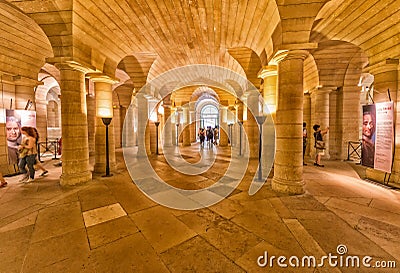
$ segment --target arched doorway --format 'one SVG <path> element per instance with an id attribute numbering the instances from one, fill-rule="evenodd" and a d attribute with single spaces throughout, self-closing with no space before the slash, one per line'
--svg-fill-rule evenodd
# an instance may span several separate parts
<path id="1" fill-rule="evenodd" d="M 219 112 L 217 107 L 211 104 L 206 104 L 201 108 L 200 115 L 200 126 L 201 128 L 205 128 L 209 127 L 214 128 L 217 126 L 219 126 Z"/>

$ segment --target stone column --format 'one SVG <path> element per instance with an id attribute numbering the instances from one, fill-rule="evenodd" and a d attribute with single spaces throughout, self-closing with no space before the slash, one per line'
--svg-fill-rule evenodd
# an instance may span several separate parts
<path id="1" fill-rule="evenodd" d="M 237 148 L 239 149 L 239 154 L 244 154 L 244 149 L 243 147 L 245 146 L 244 139 L 244 128 L 243 121 L 244 123 L 243 117 L 244 109 L 244 105 L 242 101 L 239 101 L 237 105 L 234 107 L 236 107 L 236 111 L 237 117 L 235 125 L 235 140 Z M 240 138 L 242 138 L 242 144 L 240 144 Z M 238 124 L 242 121 L 242 125 Z M 241 152 L 240 150 L 241 148 L 242 150 Z"/>
<path id="2" fill-rule="evenodd" d="M 126 111 L 125 115 L 121 116 L 121 119 L 124 119 L 123 127 L 122 132 L 122 145 L 126 147 L 132 147 L 136 145 L 135 138 L 136 132 L 135 134 L 134 127 L 134 120 L 136 105 L 135 107 L 132 103 Z"/>
<path id="3" fill-rule="evenodd" d="M 88 132 L 89 152 L 89 156 L 94 156 L 96 148 L 95 147 L 95 141 L 96 121 L 96 100 L 94 96 L 92 95 L 88 95 L 86 96 L 87 102 L 87 112 Z"/>
<path id="4" fill-rule="evenodd" d="M 172 130 L 175 125 L 172 121 L 173 117 L 171 115 L 171 105 L 169 105 L 163 104 L 164 110 L 164 127 L 161 134 L 163 141 L 164 146 L 169 147 L 173 146 L 173 130 Z"/>
<path id="5" fill-rule="evenodd" d="M 276 65 L 269 65 L 265 67 L 264 67 L 262 71 L 260 76 L 264 81 L 264 87 L 263 92 L 264 104 L 266 104 L 273 119 L 274 121 L 276 116 L 277 94 L 278 74 Z"/>
<path id="6" fill-rule="evenodd" d="M 62 173 L 60 179 L 60 185 L 74 185 L 91 180 L 92 175 L 89 169 L 88 125 L 87 122 L 87 116 L 85 84 L 85 68 L 77 66 L 72 66 L 64 64 L 56 65 L 60 71 L 61 107 L 62 131 Z"/>
<path id="7" fill-rule="evenodd" d="M 304 193 L 303 169 L 302 146 L 303 100 L 303 64 L 304 60 L 309 53 L 304 50 L 294 50 L 288 52 L 287 56 L 278 64 L 279 83 L 278 100 L 276 118 L 276 152 L 274 168 L 274 175 L 272 181 L 272 189 L 276 191 L 292 194 L 300 194 Z"/>
<path id="8" fill-rule="evenodd" d="M 183 111 L 183 118 L 182 122 L 183 130 L 182 134 L 183 136 L 183 146 L 189 146 L 191 145 L 191 141 L 190 134 L 191 136 L 190 124 L 189 105 L 187 104 L 182 107 Z"/>
<path id="9" fill-rule="evenodd" d="M 228 146 L 228 122 L 227 124 L 228 116 L 228 106 L 220 106 L 220 113 L 221 119 L 219 131 L 219 146 L 224 147 Z"/>
<path id="10" fill-rule="evenodd" d="M 180 125 L 177 127 L 178 135 L 178 143 L 182 143 L 183 141 L 183 133 L 182 133 L 184 125 L 183 120 L 183 111 L 182 107 L 178 107 L 177 111 L 178 115 L 177 116 L 176 123 Z"/>
<path id="11" fill-rule="evenodd" d="M 305 156 L 309 156 L 311 151 L 313 150 L 314 144 L 313 131 L 312 127 L 313 125 L 311 121 L 311 97 L 310 93 L 306 93 L 305 95 L 304 93 L 303 106 L 303 122 L 305 122 L 308 136 L 307 139 L 307 145 L 306 149 Z"/>
<path id="12" fill-rule="evenodd" d="M 48 102 L 45 100 L 37 100 L 35 101 L 36 107 L 36 127 L 38 131 L 39 135 L 39 141 L 46 141 L 47 135 L 47 108 Z"/>
<path id="13" fill-rule="evenodd" d="M 249 143 L 250 154 L 250 158 L 258 158 L 259 154 L 259 128 L 255 117 L 263 113 L 260 110 L 260 93 L 256 90 L 250 90 L 246 92 L 247 98 L 247 120 L 245 124 L 245 127 Z"/>
<path id="14" fill-rule="evenodd" d="M 330 99 L 330 93 L 331 93 L 333 89 L 329 87 L 321 87 L 323 88 L 318 88 L 316 91 L 315 120 L 315 124 L 319 124 L 321 126 L 321 130 L 323 130 L 327 127 L 329 127 Z M 325 135 L 323 137 L 325 144 L 326 149 L 323 158 L 328 159 L 330 158 L 330 155 L 329 150 L 330 152 L 329 141 L 330 137 L 329 132 Z"/>
<path id="15" fill-rule="evenodd" d="M 96 102 L 96 119 L 95 126 L 96 124 L 95 135 L 95 159 L 94 172 L 99 173 L 104 173 L 106 169 L 106 127 L 103 123 L 102 118 L 105 117 L 109 118 L 113 118 L 112 91 L 112 84 L 115 83 L 115 80 L 103 75 L 92 75 L 91 79 L 94 83 L 95 96 Z M 109 162 L 111 171 L 115 167 L 116 163 L 115 158 L 114 122 L 114 119 L 109 126 Z"/>
<path id="16" fill-rule="evenodd" d="M 189 119 L 190 125 L 190 139 L 191 143 L 195 143 L 197 139 L 196 122 L 196 115 L 195 106 L 195 102 L 190 102 L 189 105 L 189 113 L 190 121 Z"/>
<path id="17" fill-rule="evenodd" d="M 230 137 L 229 142 L 232 147 L 235 147 L 235 141 L 234 137 L 235 133 L 236 115 L 236 110 L 235 106 L 231 105 L 229 106 L 228 107 L 227 113 L 228 127 L 228 136 Z"/>
<path id="18" fill-rule="evenodd" d="M 146 144 L 146 138 L 149 137 L 146 133 L 146 129 L 148 121 L 148 102 L 146 98 L 143 94 L 137 94 L 136 96 L 138 108 L 138 121 L 137 126 L 138 124 L 137 133 L 138 147 L 138 151 L 137 155 L 138 157 L 142 157 L 147 156 L 147 152 L 146 151 L 150 148 L 149 146 L 150 144 L 148 140 Z M 148 148 L 145 147 L 148 146 Z"/>

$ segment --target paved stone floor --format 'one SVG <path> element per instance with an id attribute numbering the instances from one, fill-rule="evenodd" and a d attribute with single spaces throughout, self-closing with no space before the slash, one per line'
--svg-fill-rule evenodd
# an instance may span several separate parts
<path id="1" fill-rule="evenodd" d="M 81 186 L 62 189 L 57 182 L 62 168 L 53 166 L 54 161 L 49 160 L 45 163 L 51 174 L 30 184 L 18 183 L 19 177 L 6 178 L 10 185 L 0 190 L 0 272 L 235 272 L 400 272 L 400 192 L 361 180 L 348 163 L 336 161 L 325 162 L 325 168 L 315 168 L 310 160 L 304 170 L 306 193 L 297 197 L 272 192 L 269 181 L 254 195 L 249 196 L 248 191 L 251 179 L 256 170 L 257 162 L 252 160 L 242 181 L 227 198 L 213 206 L 192 211 L 171 209 L 157 204 L 144 195 L 132 181 L 125 166 L 121 151 L 118 151 L 118 164 L 111 177 L 106 178 L 95 174 L 93 181 Z M 223 176 L 229 164 L 228 150 L 219 148 L 217 157 L 209 156 L 218 151 L 193 147 L 181 149 L 183 159 L 194 164 L 200 160 L 200 156 L 214 160 L 213 167 L 202 174 L 194 176 L 179 174 L 170 168 L 163 156 L 151 156 L 150 161 L 161 177 L 171 185 L 189 190 L 208 187 Z M 377 268 L 378 263 L 390 266 L 390 261 L 396 261 L 396 268 Z M 364 260 L 372 266 L 368 268 L 361 263 L 364 256 L 371 256 L 372 261 Z M 311 255 L 316 258 L 317 267 L 308 267 L 308 260 L 312 261 Z M 127 164 L 133 166 L 141 160 L 129 157 Z M 350 266 L 359 257 L 360 268 Z M 257 264 L 266 264 L 263 256 L 267 255 L 268 264 L 262 267 Z M 329 256 L 332 263 L 337 262 L 338 266 L 329 266 Z M 136 172 L 144 171 L 137 168 Z"/>

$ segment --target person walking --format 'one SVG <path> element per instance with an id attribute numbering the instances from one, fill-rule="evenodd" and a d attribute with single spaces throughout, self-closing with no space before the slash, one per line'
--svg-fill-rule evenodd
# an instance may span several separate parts
<path id="1" fill-rule="evenodd" d="M 307 165 L 304 160 L 307 144 L 307 131 L 306 124 L 307 123 L 303 122 L 303 165 L 306 166 L 307 166 Z"/>
<path id="2" fill-rule="evenodd" d="M 323 140 L 323 136 L 329 131 L 329 127 L 328 126 L 325 130 L 321 130 L 320 127 L 320 125 L 316 124 L 313 126 L 314 132 L 315 130 L 314 135 L 315 141 L 316 155 L 314 165 L 319 167 L 323 167 L 325 166 L 321 164 L 321 156 L 324 155 L 325 146 L 325 142 Z"/>
<path id="3" fill-rule="evenodd" d="M 198 134 L 200 141 L 201 148 L 204 148 L 205 136 L 206 134 L 204 128 L 200 128 Z"/>
<path id="4" fill-rule="evenodd" d="M 36 160 L 37 152 L 36 142 L 34 130 L 32 127 L 27 127 L 25 126 L 21 128 L 22 135 L 23 133 L 24 138 L 20 146 L 19 145 L 20 156 L 19 169 L 22 174 L 27 174 L 26 166 L 28 167 L 29 173 L 28 180 L 23 179 L 22 183 L 23 182 L 33 182 L 35 173 L 34 165 Z"/>
<path id="5" fill-rule="evenodd" d="M 42 172 L 40 175 L 42 177 L 47 175 L 48 174 L 48 170 L 44 168 L 40 161 L 39 162 L 38 155 L 35 160 L 35 166 L 43 171 Z M 39 152 L 39 147 L 38 143 L 39 139 L 39 134 L 36 128 L 33 128 L 35 136 L 35 140 L 36 140 L 35 144 L 37 148 L 38 154 Z"/>

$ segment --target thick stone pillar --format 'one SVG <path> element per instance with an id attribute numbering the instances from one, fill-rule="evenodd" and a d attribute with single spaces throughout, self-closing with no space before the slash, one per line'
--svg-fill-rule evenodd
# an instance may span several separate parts
<path id="1" fill-rule="evenodd" d="M 237 124 L 236 113 L 236 109 L 234 105 L 230 105 L 228 108 L 227 114 L 228 124 L 228 132 L 229 142 L 232 147 L 235 147 L 236 140 L 235 137 L 235 127 Z"/>
<path id="2" fill-rule="evenodd" d="M 272 190 L 294 194 L 300 194 L 304 193 L 303 169 L 303 159 L 302 155 L 303 145 L 302 134 L 303 112 L 303 64 L 304 60 L 309 53 L 304 50 L 294 50 L 288 52 L 287 56 L 278 64 L 279 83 L 278 100 L 276 118 L 276 152 L 274 168 L 274 174 L 272 182 Z"/>
<path id="3" fill-rule="evenodd" d="M 239 154 L 243 155 L 244 153 L 244 148 L 245 144 L 244 139 L 244 127 L 243 123 L 245 122 L 244 119 L 243 115 L 244 113 L 244 105 L 242 101 L 239 101 L 237 105 L 235 106 L 236 108 L 236 112 L 237 116 L 236 121 L 237 121 L 235 125 L 235 134 L 236 145 L 239 150 Z M 240 139 L 242 139 L 242 143 L 241 144 Z"/>
<path id="4" fill-rule="evenodd" d="M 219 146 L 224 147 L 228 146 L 228 122 L 227 124 L 228 116 L 228 106 L 220 106 L 220 115 L 221 119 L 219 131 Z"/>
<path id="5" fill-rule="evenodd" d="M 330 122 L 330 94 L 333 88 L 321 87 L 323 88 L 318 88 L 311 90 L 310 95 L 311 93 L 311 128 L 309 135 L 310 147 L 311 147 L 310 152 L 311 157 L 315 157 L 315 153 L 314 144 L 315 140 L 313 135 L 314 131 L 312 127 L 315 124 L 319 124 L 322 130 L 329 126 Z M 329 142 L 330 135 L 329 132 L 323 136 L 326 148 L 325 151 L 325 155 L 322 157 L 328 160 L 330 157 L 329 149 L 330 151 Z"/>
<path id="6" fill-rule="evenodd" d="M 260 94 L 257 90 L 250 90 L 246 92 L 247 98 L 247 120 L 245 124 L 245 128 L 247 135 L 249 143 L 250 154 L 250 158 L 258 158 L 259 154 L 259 128 L 256 120 L 256 116 L 258 116 L 263 113 L 260 110 L 260 102 L 259 98 Z"/>
<path id="7" fill-rule="evenodd" d="M 99 173 L 104 173 L 106 169 L 106 126 L 102 123 L 102 117 L 113 118 L 112 91 L 112 85 L 116 81 L 106 76 L 94 75 L 90 77 L 94 84 L 96 107 L 96 116 L 95 143 L 95 159 L 94 172 Z M 116 163 L 115 158 L 114 121 L 113 119 L 109 127 L 109 136 L 108 134 L 109 142 L 109 162 L 111 171 L 115 167 Z"/>
<path id="8" fill-rule="evenodd" d="M 190 139 L 191 143 L 195 143 L 197 139 L 196 121 L 196 115 L 195 106 L 195 102 L 190 102 L 189 105 L 190 129 Z"/>
<path id="9" fill-rule="evenodd" d="M 171 115 L 171 105 L 169 105 L 163 104 L 164 110 L 164 127 L 161 135 L 163 138 L 163 140 L 164 146 L 169 147 L 173 146 L 173 130 L 172 130 L 175 125 L 172 121 L 173 117 Z"/>
<path id="10" fill-rule="evenodd" d="M 47 108 L 48 102 L 44 100 L 37 100 L 35 101 L 36 107 L 36 127 L 38 131 L 39 135 L 39 141 L 46 141 L 47 135 Z"/>
<path id="11" fill-rule="evenodd" d="M 126 147 L 132 147 L 136 145 L 135 139 L 136 133 L 134 129 L 134 122 L 136 106 L 135 107 L 132 103 L 126 111 L 125 110 L 125 115 L 122 115 L 122 112 L 120 112 L 121 115 L 121 119 L 124 120 L 123 126 L 125 126 L 126 127 L 122 129 L 122 145 Z"/>
<path id="12" fill-rule="evenodd" d="M 310 155 L 310 151 L 313 150 L 314 142 L 313 135 L 313 131 L 312 127 L 313 125 L 311 122 L 311 97 L 310 93 L 306 93 L 305 95 L 304 93 L 303 106 L 303 120 L 306 124 L 307 134 L 308 135 L 307 140 L 307 145 L 306 149 L 305 156 L 309 156 Z"/>
<path id="13" fill-rule="evenodd" d="M 182 122 L 183 130 L 182 134 L 183 136 L 183 146 L 190 146 L 191 144 L 191 139 L 190 117 L 189 106 L 187 103 L 186 105 L 182 107 L 183 111 L 183 118 Z"/>
<path id="14" fill-rule="evenodd" d="M 329 127 L 330 101 L 330 93 L 332 92 L 332 88 L 325 88 L 323 87 L 318 89 L 316 92 L 316 111 L 315 115 L 316 119 L 316 124 L 320 125 L 322 130 L 323 130 L 327 127 Z M 328 130 L 328 133 L 325 135 L 323 137 L 325 144 L 326 149 L 323 158 L 329 159 L 330 157 L 330 149 L 329 145 L 330 135 Z"/>
<path id="15" fill-rule="evenodd" d="M 146 129 L 148 121 L 148 101 L 146 97 L 142 94 L 137 94 L 136 96 L 138 108 L 138 118 L 137 129 L 138 151 L 137 155 L 138 157 L 142 157 L 147 156 L 147 152 L 145 152 L 150 150 L 150 145 L 149 141 L 145 141 L 149 136 Z"/>
<path id="16" fill-rule="evenodd" d="M 60 179 L 60 184 L 64 186 L 69 185 L 73 185 L 86 182 L 92 179 L 92 175 L 89 166 L 88 128 L 87 119 L 86 97 L 85 86 L 85 69 L 79 66 L 74 67 L 64 64 L 57 65 L 60 71 L 61 105 L 62 133 L 62 173 Z"/>
<path id="17" fill-rule="evenodd" d="M 94 96 L 92 95 L 88 95 L 86 96 L 87 102 L 87 112 L 88 132 L 89 152 L 89 156 L 94 156 L 96 148 L 95 147 L 95 141 L 96 121 L 96 100 Z"/>
<path id="18" fill-rule="evenodd" d="M 277 94 L 278 74 L 276 65 L 269 65 L 265 67 L 264 67 L 262 71 L 260 76 L 264 81 L 264 87 L 263 92 L 264 104 L 266 104 L 273 119 L 274 121 L 276 116 Z"/>
<path id="19" fill-rule="evenodd" d="M 176 123 L 180 125 L 176 128 L 178 133 L 178 143 L 183 143 L 183 129 L 184 125 L 183 118 L 183 111 L 182 107 L 179 107 L 177 110 L 177 114 L 178 112 Z"/>

